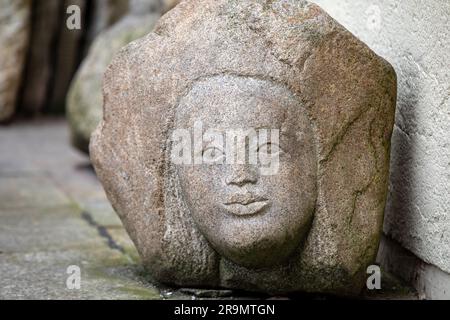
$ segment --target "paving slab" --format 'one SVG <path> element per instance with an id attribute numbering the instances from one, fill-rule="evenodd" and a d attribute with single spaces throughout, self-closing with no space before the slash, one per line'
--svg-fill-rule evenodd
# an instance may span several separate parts
<path id="1" fill-rule="evenodd" d="M 101 248 L 94 250 L 79 249 L 75 248 L 71 250 L 5 254 L 0 255 L 0 271 L 2 275 L 0 282 L 0 299 L 129 299 L 161 299 L 159 290 L 138 277 L 136 267 L 126 260 L 122 254 L 112 249 Z M 74 290 L 67 286 L 69 266 L 76 266 L 80 268 L 80 288 Z"/>
<path id="2" fill-rule="evenodd" d="M 13 208 L 38 208 L 70 206 L 72 203 L 68 197 L 48 178 L 42 175 L 24 174 L 22 176 L 10 177 L 0 177 L 0 208 L 4 209 Z"/>
<path id="3" fill-rule="evenodd" d="M 4 253 L 29 252 L 67 250 L 74 248 L 85 248 L 103 246 L 105 241 L 94 228 L 90 227 L 88 223 L 82 219 L 80 213 L 76 207 L 64 206 L 65 207 L 41 208 L 9 209 L 2 209 L 0 215 L 1 222 L 0 229 L 0 251 Z"/>

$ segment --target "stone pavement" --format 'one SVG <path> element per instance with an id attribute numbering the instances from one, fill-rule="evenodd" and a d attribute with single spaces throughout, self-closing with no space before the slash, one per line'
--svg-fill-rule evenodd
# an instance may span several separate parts
<path id="1" fill-rule="evenodd" d="M 151 279 L 140 267 L 138 254 L 109 203 L 100 184 L 96 178 L 87 156 L 79 153 L 70 146 L 67 125 L 63 119 L 42 119 L 33 121 L 19 122 L 0 128 L 0 299 L 188 299 L 218 297 L 230 299 L 247 297 L 259 299 L 268 297 L 226 291 L 187 289 L 175 289 L 153 284 Z M 361 298 L 378 299 L 416 299 L 416 294 L 391 277 L 383 277 L 383 290 L 376 292 L 366 292 Z M 81 289 L 69 290 L 66 284 L 68 266 L 79 266 L 81 271 Z M 309 295 L 300 297 L 319 299 L 323 297 Z"/>

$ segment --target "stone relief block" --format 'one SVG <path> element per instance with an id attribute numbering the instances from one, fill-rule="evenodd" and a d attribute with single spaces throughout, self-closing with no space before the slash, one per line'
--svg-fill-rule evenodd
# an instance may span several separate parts
<path id="1" fill-rule="evenodd" d="M 108 196 L 140 253 L 143 263 L 156 280 L 175 285 L 242 289 L 276 294 L 300 291 L 348 294 L 358 293 L 365 284 L 367 266 L 373 263 L 379 244 L 387 189 L 390 141 L 394 119 L 396 95 L 396 76 L 392 67 L 316 5 L 304 1 L 284 0 L 258 1 L 184 0 L 159 21 L 154 32 L 122 49 L 115 57 L 104 78 L 104 116 L 91 141 L 91 158 Z M 265 142 L 280 160 L 275 174 L 264 175 L 259 164 L 227 162 L 229 154 L 206 138 L 196 149 L 195 126 L 202 124 L 200 132 L 212 130 L 222 136 L 235 129 L 268 129 L 279 133 L 279 137 Z M 178 146 L 172 138 L 180 129 L 194 134 L 192 164 L 173 163 L 172 150 Z M 203 158 L 209 151 L 213 157 L 224 155 L 225 162 L 195 164 L 195 156 Z"/>

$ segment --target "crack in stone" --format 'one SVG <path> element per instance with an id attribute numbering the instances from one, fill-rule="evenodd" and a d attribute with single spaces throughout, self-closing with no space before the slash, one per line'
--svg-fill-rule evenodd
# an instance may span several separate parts
<path id="1" fill-rule="evenodd" d="M 84 210 L 81 214 L 82 218 L 91 226 L 97 229 L 97 231 L 101 237 L 107 240 L 108 247 L 114 250 L 117 250 L 123 254 L 127 254 L 126 253 L 123 247 L 118 244 L 117 243 L 105 227 L 100 225 L 95 221 L 90 213 Z"/>
<path id="2" fill-rule="evenodd" d="M 333 154 L 339 144 L 341 144 L 344 138 L 350 129 L 364 114 L 370 110 L 370 105 L 368 108 L 359 112 L 355 118 L 348 122 L 335 139 L 333 143 L 333 144 L 328 152 L 319 162 L 321 164 L 327 163 Z"/>

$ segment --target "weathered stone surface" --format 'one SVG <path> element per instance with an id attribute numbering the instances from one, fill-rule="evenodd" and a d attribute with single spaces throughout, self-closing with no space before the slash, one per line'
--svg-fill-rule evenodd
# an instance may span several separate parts
<path id="1" fill-rule="evenodd" d="M 450 87 L 448 61 L 450 61 L 450 30 L 449 26 L 450 2 L 437 0 L 424 1 L 414 0 L 400 3 L 394 0 L 372 0 L 356 3 L 348 1 L 315 0 L 320 4 L 345 26 L 369 45 L 377 53 L 391 62 L 399 76 L 398 80 L 399 92 L 397 106 L 396 124 L 393 131 L 392 144 L 390 185 L 384 227 L 385 233 L 426 262 L 436 266 L 450 275 L 450 114 Z M 429 297 L 445 295 L 441 280 L 431 276 L 425 288 L 420 284 L 417 289 L 432 293 Z M 450 294 L 450 280 L 447 280 L 446 294 Z M 413 281 L 418 284 L 417 278 Z"/>
<path id="2" fill-rule="evenodd" d="M 112 27 L 100 35 L 94 42 L 88 55 L 82 64 L 74 79 L 68 96 L 67 109 L 68 118 L 71 126 L 72 137 L 72 141 L 75 146 L 81 150 L 87 152 L 91 134 L 95 129 L 102 117 L 102 110 L 103 100 L 101 87 L 104 73 L 111 61 L 115 53 L 121 48 L 136 39 L 143 36 L 151 31 L 159 18 L 159 14 L 149 14 L 144 16 L 132 15 L 127 16 Z"/>
<path id="3" fill-rule="evenodd" d="M 197 286 L 221 287 L 275 293 L 298 291 L 350 294 L 359 292 L 364 287 L 366 267 L 374 261 L 378 247 L 387 190 L 390 141 L 394 119 L 396 95 L 396 77 L 392 67 L 317 6 L 304 1 L 285 0 L 257 1 L 198 0 L 182 2 L 161 19 L 154 32 L 122 49 L 106 72 L 104 83 L 104 116 L 91 141 L 91 158 L 113 206 L 121 218 L 151 275 L 162 282 L 188 287 Z M 260 167 L 249 165 L 178 165 L 169 160 L 173 144 L 170 140 L 175 129 L 189 129 L 196 120 L 202 121 L 205 129 L 217 128 L 221 132 L 243 126 L 247 129 L 255 127 L 281 130 L 279 173 L 272 176 L 262 176 Z M 252 208 L 243 203 L 236 211 L 228 205 L 243 195 L 251 195 L 252 200 L 269 204 L 253 214 L 241 216 Z"/>
<path id="4" fill-rule="evenodd" d="M 26 53 L 28 47 L 29 31 L 29 19 L 31 7 L 31 1 L 27 0 L 2 0 L 0 3 L 0 89 L 0 122 L 9 119 L 15 111 L 17 94 L 20 86 Z"/>

